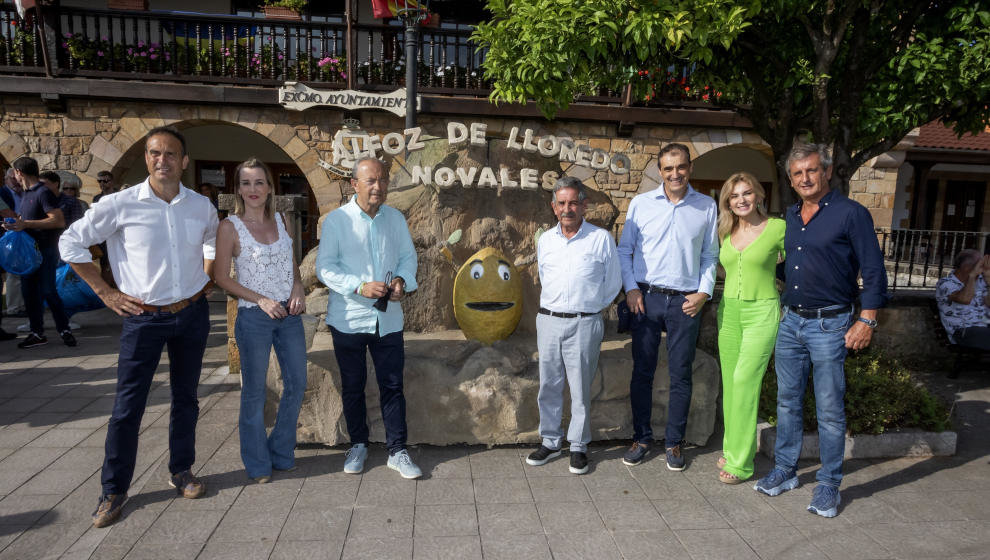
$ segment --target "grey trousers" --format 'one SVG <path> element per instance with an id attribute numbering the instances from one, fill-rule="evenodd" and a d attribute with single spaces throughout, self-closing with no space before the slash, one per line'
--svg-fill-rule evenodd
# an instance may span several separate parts
<path id="1" fill-rule="evenodd" d="M 570 422 L 566 436 L 572 452 L 585 452 L 591 439 L 590 418 L 588 412 L 591 397 L 590 388 L 596 371 L 604 330 L 604 321 L 602 315 L 572 318 L 560 318 L 537 314 L 537 337 L 539 356 L 540 388 L 538 398 L 542 444 L 551 449 L 560 449 L 564 435 L 561 429 L 564 384 L 566 379 L 571 397 Z"/>
<path id="2" fill-rule="evenodd" d="M 24 301 L 21 293 L 20 284 L 20 276 L 8 273 L 4 273 L 5 279 L 6 309 L 9 313 L 20 312 L 24 312 L 25 308 Z"/>

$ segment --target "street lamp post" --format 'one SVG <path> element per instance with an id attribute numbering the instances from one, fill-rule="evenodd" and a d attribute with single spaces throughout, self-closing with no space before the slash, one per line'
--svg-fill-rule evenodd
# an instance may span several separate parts
<path id="1" fill-rule="evenodd" d="M 405 25 L 406 73 L 406 119 L 405 124 L 406 128 L 414 128 L 416 124 L 416 115 L 418 107 L 416 103 L 417 91 L 417 66 L 418 24 L 428 16 L 429 0 L 425 2 L 410 7 L 408 1 L 404 1 L 405 7 L 398 10 L 398 15 Z"/>

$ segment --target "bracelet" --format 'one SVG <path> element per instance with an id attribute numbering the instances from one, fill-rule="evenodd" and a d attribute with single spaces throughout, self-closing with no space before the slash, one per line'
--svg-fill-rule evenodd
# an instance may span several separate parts
<path id="1" fill-rule="evenodd" d="M 361 282 L 361 283 L 355 292 L 359 295 L 363 295 L 363 289 L 366 283 L 365 282 Z"/>

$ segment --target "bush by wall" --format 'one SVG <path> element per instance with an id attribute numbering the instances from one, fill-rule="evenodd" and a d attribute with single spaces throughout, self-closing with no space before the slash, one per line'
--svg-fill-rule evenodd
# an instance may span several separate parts
<path id="1" fill-rule="evenodd" d="M 906 369 L 894 360 L 883 356 L 877 350 L 869 350 L 849 356 L 845 363 L 846 381 L 845 407 L 848 432 L 852 434 L 879 434 L 892 429 L 911 428 L 938 432 L 950 429 L 949 414 L 947 407 L 924 387 L 913 379 Z M 763 379 L 759 410 L 759 416 L 776 426 L 777 381 L 772 358 L 768 370 Z M 806 391 L 803 420 L 805 431 L 817 430 L 817 423 L 812 372 Z"/>

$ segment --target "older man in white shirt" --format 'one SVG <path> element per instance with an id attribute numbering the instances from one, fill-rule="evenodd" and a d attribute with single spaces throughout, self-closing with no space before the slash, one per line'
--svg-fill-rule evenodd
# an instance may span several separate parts
<path id="1" fill-rule="evenodd" d="M 551 206 L 559 221 L 557 226 L 540 237 L 537 246 L 539 275 L 542 288 L 537 323 L 540 379 L 539 402 L 541 446 L 527 457 L 528 465 L 539 466 L 560 455 L 563 436 L 561 426 L 565 378 L 571 395 L 570 420 L 567 434 L 571 474 L 588 473 L 587 446 L 591 439 L 590 416 L 590 387 L 596 371 L 604 329 L 602 310 L 612 302 L 621 287 L 621 274 L 614 241 L 608 232 L 583 220 L 587 205 L 585 186 L 575 177 L 562 177 L 555 185 Z"/>
<path id="2" fill-rule="evenodd" d="M 119 517 L 134 473 L 140 425 L 151 384 L 164 347 L 168 347 L 172 404 L 169 434 L 171 485 L 185 498 L 200 498 L 206 487 L 190 472 L 195 459 L 195 432 L 199 410 L 197 392 L 209 327 L 209 308 L 205 296 L 210 286 L 218 219 L 210 200 L 181 185 L 180 178 L 189 161 L 183 136 L 171 127 L 159 127 L 150 131 L 146 141 L 145 158 L 150 177 L 133 188 L 106 196 L 62 235 L 59 246 L 62 257 L 88 283 L 107 306 L 125 318 L 120 339 L 115 403 L 108 427 L 102 476 L 102 494 L 92 521 L 97 528 L 111 524 Z M 107 241 L 110 264 L 119 290 L 111 287 L 104 281 L 88 247 Z"/>

